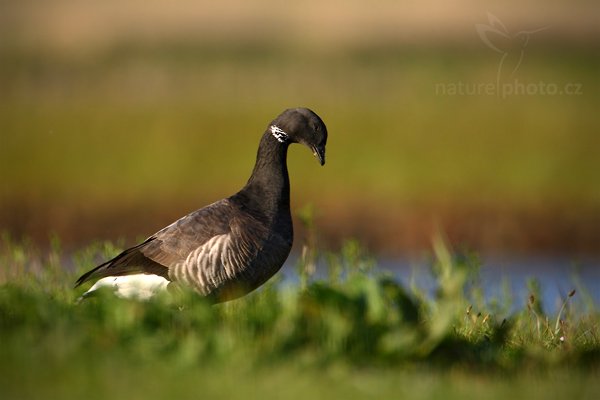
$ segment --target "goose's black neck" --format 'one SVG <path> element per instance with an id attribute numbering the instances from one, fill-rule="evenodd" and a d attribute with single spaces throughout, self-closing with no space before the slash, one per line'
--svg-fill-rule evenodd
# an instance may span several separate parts
<path id="1" fill-rule="evenodd" d="M 287 152 L 289 145 L 288 141 L 280 142 L 268 129 L 261 138 L 253 171 L 246 185 L 239 193 L 246 198 L 246 202 L 269 215 L 274 215 L 283 212 L 289 213 L 290 193 L 290 185 L 287 167 Z"/>

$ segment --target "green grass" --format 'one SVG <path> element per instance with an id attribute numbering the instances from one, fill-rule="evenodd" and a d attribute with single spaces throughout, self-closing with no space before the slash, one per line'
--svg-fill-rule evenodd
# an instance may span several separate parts
<path id="1" fill-rule="evenodd" d="M 349 242 L 337 252 L 321 254 L 327 261 L 328 279 L 315 279 L 310 266 L 317 254 L 308 251 L 298 265 L 299 285 L 284 285 L 277 278 L 257 292 L 233 302 L 212 307 L 187 291 L 146 302 L 119 300 L 108 293 L 79 303 L 75 302 L 81 291 L 70 287 L 76 276 L 100 259 L 116 254 L 118 248 L 108 243 L 89 246 L 68 257 L 61 252 L 58 240 L 53 241 L 50 252 L 40 252 L 31 244 L 13 241 L 5 234 L 0 245 L 0 390 L 5 398 L 145 398 L 329 398 L 494 398 L 596 398 L 600 393 L 597 377 L 600 360 L 600 316 L 593 305 L 580 303 L 577 292 L 564 299 L 564 308 L 550 316 L 543 308 L 533 285 L 529 302 L 523 310 L 509 311 L 509 299 L 482 300 L 481 288 L 467 285 L 477 274 L 478 264 L 471 258 L 451 254 L 441 240 L 435 240 L 432 270 L 438 285 L 433 298 L 416 287 L 405 288 L 393 277 L 377 272 L 373 261 L 357 242 Z"/>

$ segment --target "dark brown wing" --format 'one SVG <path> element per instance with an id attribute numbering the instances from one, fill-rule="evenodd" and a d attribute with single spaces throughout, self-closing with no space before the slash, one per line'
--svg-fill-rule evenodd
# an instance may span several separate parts
<path id="1" fill-rule="evenodd" d="M 102 264 L 83 275 L 78 279 L 75 286 L 78 286 L 87 281 L 112 276 L 118 276 L 144 273 L 158 275 L 170 280 L 168 273 L 170 267 L 186 260 L 189 254 L 217 235 L 222 235 L 230 232 L 230 221 L 234 212 L 234 208 L 228 199 L 224 199 L 199 210 L 193 212 L 178 220 L 155 234 L 142 243 L 124 251 L 112 259 Z"/>
<path id="2" fill-rule="evenodd" d="M 144 243 L 126 250 L 121 253 L 114 258 L 89 271 L 80 277 L 76 282 L 75 287 L 79 286 L 89 280 L 98 279 L 110 276 L 119 276 L 137 274 L 141 273 L 158 275 L 168 279 L 168 269 L 164 266 L 146 257 L 140 252 L 140 248 L 147 245 L 153 239 L 149 238 Z"/>

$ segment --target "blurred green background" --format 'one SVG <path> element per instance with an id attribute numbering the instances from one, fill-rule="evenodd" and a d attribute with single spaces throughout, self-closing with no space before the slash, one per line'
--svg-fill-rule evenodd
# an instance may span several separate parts
<path id="1" fill-rule="evenodd" d="M 598 254 L 600 247 L 600 117 L 600 27 L 598 2 L 433 2 L 418 3 L 339 1 L 289 3 L 273 1 L 208 3 L 187 1 L 168 3 L 129 0 L 97 2 L 53 1 L 0 2 L 0 229 L 45 243 L 50 233 L 56 234 L 72 247 L 94 239 L 134 238 L 148 235 L 187 212 L 237 191 L 245 182 L 253 165 L 258 139 L 271 119 L 288 107 L 305 106 L 317 111 L 329 128 L 327 163 L 322 169 L 305 148 L 291 147 L 289 158 L 294 212 L 312 204 L 321 237 L 332 245 L 352 235 L 380 253 L 395 255 L 415 253 L 427 247 L 434 230 L 446 231 L 451 242 L 486 253 Z M 440 86 L 494 84 L 497 78 L 502 85 L 552 85 L 560 90 L 556 94 L 522 93 L 504 97 L 485 93 L 440 93 Z M 502 51 L 509 53 L 503 74 L 497 76 L 501 54 L 488 47 L 476 31 L 476 24 L 493 25 L 487 13 L 498 17 Z M 524 48 L 518 32 L 545 28 L 532 34 Z M 561 91 L 572 83 L 579 91 L 568 94 Z"/>

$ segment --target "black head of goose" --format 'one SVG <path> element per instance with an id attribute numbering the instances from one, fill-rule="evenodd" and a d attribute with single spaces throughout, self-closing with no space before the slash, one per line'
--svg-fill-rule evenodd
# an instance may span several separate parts
<path id="1" fill-rule="evenodd" d="M 215 302 L 227 301 L 244 295 L 263 284 L 279 270 L 289 255 L 293 239 L 293 230 L 290 209 L 290 188 L 287 167 L 287 151 L 290 144 L 299 143 L 309 147 L 322 165 L 325 161 L 325 149 L 327 138 L 326 126 L 318 115 L 306 108 L 287 109 L 270 123 L 261 139 L 254 169 L 246 185 L 237 193 L 191 213 L 159 231 L 140 244 L 124 251 L 112 259 L 87 272 L 77 280 L 76 286 L 95 280 L 95 284 L 85 293 L 84 297 L 103 287 L 110 287 L 118 296 L 147 298 L 173 283 L 190 288 Z"/>

